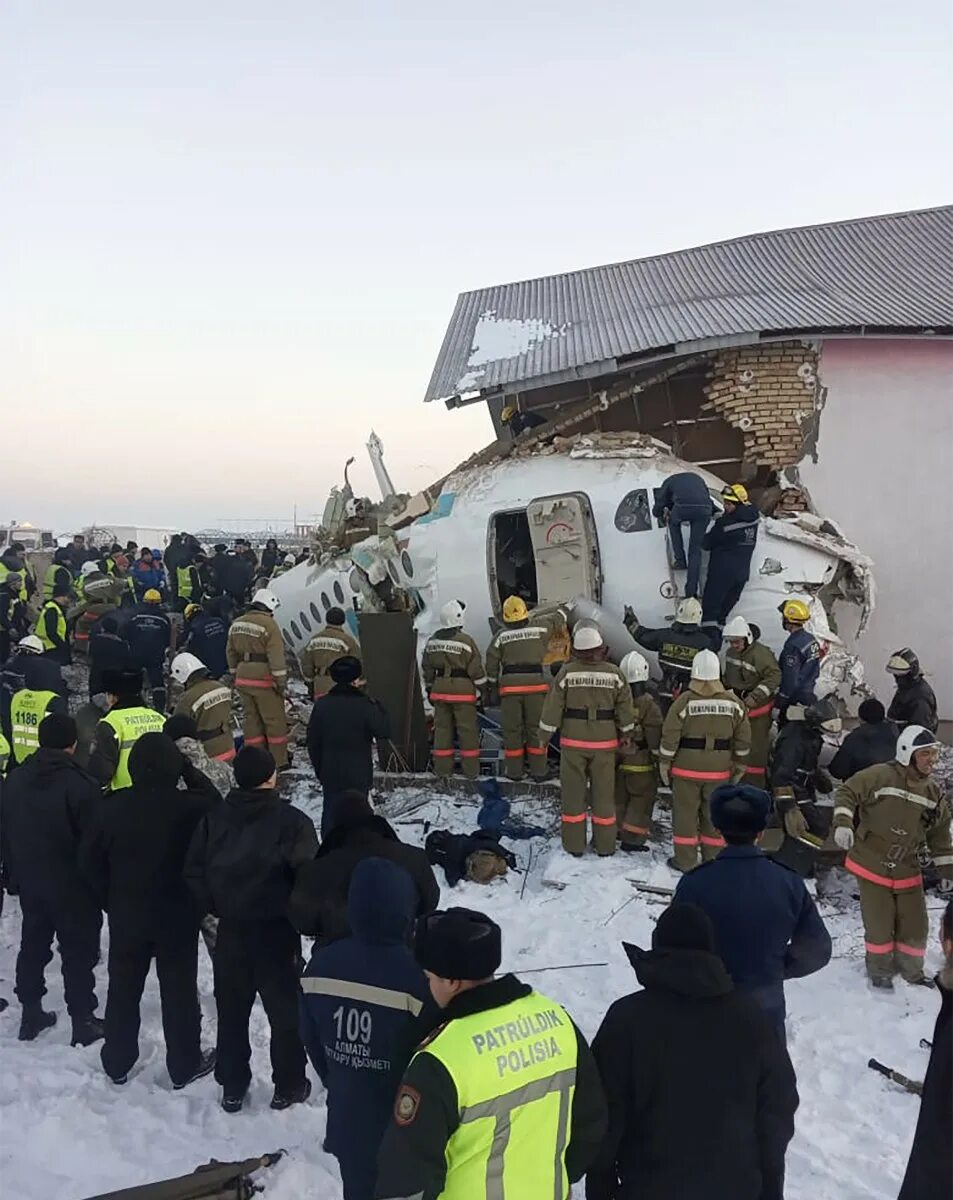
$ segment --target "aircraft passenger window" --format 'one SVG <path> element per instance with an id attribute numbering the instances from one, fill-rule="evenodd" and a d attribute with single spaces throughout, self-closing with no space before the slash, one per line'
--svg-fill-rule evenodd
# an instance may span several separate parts
<path id="1" fill-rule="evenodd" d="M 361 588 L 361 577 L 357 568 L 353 568 L 349 576 L 349 585 L 353 593 L 358 593 Z"/>
<path id="2" fill-rule="evenodd" d="M 413 578 L 413 566 L 412 561 L 407 551 L 403 551 L 401 555 L 401 564 L 408 578 Z"/>
<path id="3" fill-rule="evenodd" d="M 332 605 L 327 593 L 322 592 L 320 597 L 322 605 L 326 612 Z"/>
<path id="4" fill-rule="evenodd" d="M 315 621 L 319 624 L 323 624 L 323 618 L 321 612 L 313 602 L 310 602 L 310 609 Z"/>
<path id="5" fill-rule="evenodd" d="M 290 623 L 292 632 L 295 638 L 302 641 L 302 636 L 301 631 L 296 623 L 293 619 Z"/>
<path id="6" fill-rule="evenodd" d="M 617 509 L 614 521 L 616 528 L 623 533 L 642 532 L 651 530 L 652 522 L 647 489 L 641 488 L 629 492 L 624 496 Z"/>
<path id="7" fill-rule="evenodd" d="M 294 644 L 292 639 L 290 635 L 287 630 L 282 630 L 284 642 L 290 649 L 294 650 Z"/>
<path id="8" fill-rule="evenodd" d="M 299 620 L 306 632 L 311 633 L 312 631 L 312 627 L 310 622 L 303 610 L 299 614 Z"/>
<path id="9" fill-rule="evenodd" d="M 345 599 L 343 589 L 339 581 L 335 581 L 333 585 L 333 590 L 335 597 L 340 604 L 343 604 Z"/>
<path id="10" fill-rule="evenodd" d="M 400 578 L 396 568 L 392 561 L 388 560 L 387 565 L 388 573 L 395 584 L 400 584 Z"/>

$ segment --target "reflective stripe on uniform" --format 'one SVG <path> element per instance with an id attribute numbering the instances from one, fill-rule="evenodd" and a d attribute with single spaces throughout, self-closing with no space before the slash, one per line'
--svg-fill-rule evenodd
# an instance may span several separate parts
<path id="1" fill-rule="evenodd" d="M 677 845 L 685 845 L 698 846 L 698 838 L 690 836 L 673 836 L 673 843 Z"/>
<path id="2" fill-rule="evenodd" d="M 527 746 L 526 749 L 528 754 L 535 755 L 547 755 L 547 747 L 543 746 Z"/>
<path id="3" fill-rule="evenodd" d="M 619 674 L 606 672 L 587 672 L 573 671 L 568 673 L 560 680 L 560 687 L 564 689 L 571 687 L 589 688 L 594 687 L 610 689 L 618 689 L 624 681 Z"/>
<path id="4" fill-rule="evenodd" d="M 432 692 L 430 697 L 431 701 L 437 701 L 453 703 L 456 702 L 475 702 L 477 698 L 475 694 L 458 694 L 440 693 Z"/>
<path id="5" fill-rule="evenodd" d="M 251 679 L 243 677 L 236 677 L 235 683 L 236 687 L 261 688 L 274 688 L 274 680 L 271 676 L 267 676 L 261 679 Z"/>
<path id="6" fill-rule="evenodd" d="M 622 831 L 642 836 L 646 836 L 650 833 L 650 829 L 647 827 L 641 827 L 633 825 L 624 822 L 621 827 Z"/>
<path id="7" fill-rule="evenodd" d="M 858 877 L 892 890 L 907 890 L 922 886 L 922 876 L 919 872 L 914 876 L 905 877 L 901 879 L 894 879 L 888 876 L 878 874 L 858 864 L 849 855 L 845 860 L 845 868 Z"/>
<path id="8" fill-rule="evenodd" d="M 934 855 L 932 861 L 934 866 L 946 866 L 953 865 L 953 854 Z"/>
<path id="9" fill-rule="evenodd" d="M 560 743 L 562 747 L 595 750 L 606 750 L 618 748 L 618 739 L 614 738 L 610 740 L 598 741 L 590 741 L 577 739 L 573 739 L 562 737 Z"/>
<path id="10" fill-rule="evenodd" d="M 718 781 L 730 779 L 731 771 L 695 771 L 674 766 L 670 769 L 673 776 L 697 780 L 710 781 Z"/>
<path id="11" fill-rule="evenodd" d="M 726 844 L 724 838 L 720 836 L 714 837 L 702 834 L 700 837 L 701 844 L 716 847 L 724 847 Z"/>
<path id="12" fill-rule="evenodd" d="M 465 654 L 470 655 L 474 649 L 470 644 L 455 641 L 431 639 L 427 644 L 425 651 L 427 653 Z"/>
<path id="13" fill-rule="evenodd" d="M 766 768 L 747 765 L 745 773 L 760 776 L 766 775 Z"/>
<path id="14" fill-rule="evenodd" d="M 227 762 L 231 761 L 235 758 L 237 753 L 233 746 L 231 749 L 223 753 L 214 755 L 211 757 L 215 760 L 223 762 Z"/>
<path id="15" fill-rule="evenodd" d="M 646 765 L 628 764 L 620 764 L 620 770 L 627 773 L 648 773 L 656 770 L 653 764 Z"/>
<path id="16" fill-rule="evenodd" d="M 925 958 L 925 948 L 912 946 L 908 944 L 897 942 L 895 946 L 896 951 L 917 958 Z"/>
<path id="17" fill-rule="evenodd" d="M 350 980 L 321 977 L 303 976 L 300 981 L 302 993 L 351 999 L 412 1014 L 417 1017 L 423 1006 L 422 1001 L 411 994 Z"/>
<path id="18" fill-rule="evenodd" d="M 771 714 L 773 707 L 773 703 L 770 702 L 757 708 L 748 710 L 748 714 L 749 719 Z"/>
<path id="19" fill-rule="evenodd" d="M 616 816 L 604 817 L 593 815 L 592 820 L 593 824 L 603 826 L 616 825 Z"/>
<path id="20" fill-rule="evenodd" d="M 865 948 L 867 952 L 871 954 L 885 954 L 892 953 L 895 946 L 895 942 L 875 943 L 865 941 Z"/>
<path id="21" fill-rule="evenodd" d="M 541 721 L 540 720 L 539 726 L 540 730 L 544 731 L 547 733 L 551 734 L 555 732 L 557 727 L 553 725 L 549 725 Z"/>
<path id="22" fill-rule="evenodd" d="M 563 823 L 569 824 L 584 823 L 587 819 L 585 813 L 572 815 L 563 813 L 561 819 Z"/>
<path id="23" fill-rule="evenodd" d="M 545 683 L 540 684 L 500 686 L 499 691 L 500 696 L 523 694 L 543 693 L 549 691 L 549 685 Z"/>
<path id="24" fill-rule="evenodd" d="M 522 758 L 524 754 L 524 748 L 520 748 L 518 749 L 504 749 L 504 756 L 507 758 Z"/>
<path id="25" fill-rule="evenodd" d="M 888 786 L 878 789 L 873 796 L 874 799 L 884 796 L 895 796 L 909 801 L 925 808 L 932 810 L 936 809 L 938 803 L 935 799 L 917 794 L 903 789 Z"/>
<path id="26" fill-rule="evenodd" d="M 833 817 L 835 818 L 839 815 L 847 817 L 849 819 L 853 819 L 853 809 L 849 807 L 839 805 L 834 807 L 833 812 Z"/>

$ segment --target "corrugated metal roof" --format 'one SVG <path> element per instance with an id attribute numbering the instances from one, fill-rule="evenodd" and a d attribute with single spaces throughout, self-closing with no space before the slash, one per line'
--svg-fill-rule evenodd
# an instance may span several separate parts
<path id="1" fill-rule="evenodd" d="M 626 357 L 690 351 L 709 340 L 715 344 L 776 331 L 953 328 L 953 205 L 938 208 L 760 234 L 663 255 L 463 293 L 458 299 L 425 398 L 430 401 L 481 390 L 517 390 L 542 383 L 612 370 Z"/>

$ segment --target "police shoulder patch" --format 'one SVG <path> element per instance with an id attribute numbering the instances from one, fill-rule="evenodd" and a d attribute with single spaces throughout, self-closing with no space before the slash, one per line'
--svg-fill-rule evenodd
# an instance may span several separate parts
<path id="1" fill-rule="evenodd" d="M 395 1101 L 394 1114 L 395 1122 L 400 1126 L 407 1126 L 413 1123 L 419 1110 L 421 1099 L 420 1093 L 415 1089 L 405 1084 L 400 1087 Z"/>
<path id="2" fill-rule="evenodd" d="M 417 1047 L 418 1050 L 422 1050 L 433 1042 L 446 1027 L 449 1022 L 442 1022 L 435 1027 L 429 1034 L 421 1040 Z"/>

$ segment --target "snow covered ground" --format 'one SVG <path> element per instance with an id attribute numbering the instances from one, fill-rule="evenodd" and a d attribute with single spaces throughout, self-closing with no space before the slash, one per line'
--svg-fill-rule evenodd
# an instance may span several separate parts
<path id="1" fill-rule="evenodd" d="M 321 1151 L 325 1122 L 324 1098 L 318 1086 L 309 1105 L 271 1113 L 266 1019 L 257 1005 L 253 1017 L 253 1086 L 244 1112 L 229 1117 L 218 1108 L 219 1090 L 211 1078 L 174 1094 L 165 1070 L 157 987 L 151 977 L 144 997 L 140 1062 L 126 1087 L 113 1087 L 101 1070 L 98 1047 L 71 1049 L 57 958 L 48 971 L 48 1005 L 59 1011 L 59 1024 L 30 1045 L 16 1042 L 19 1008 L 13 997 L 14 966 L 19 934 L 19 905 L 8 898 L 0 926 L 0 993 L 12 1002 L 0 1019 L 0 1174 L 4 1195 L 22 1200 L 71 1200 L 187 1171 L 211 1158 L 240 1159 L 284 1147 L 288 1158 L 260 1177 L 269 1200 L 336 1200 L 341 1194 L 335 1161 Z M 820 975 L 788 985 L 788 1037 L 802 1095 L 796 1134 L 788 1155 L 787 1200 L 894 1200 L 912 1138 L 919 1101 L 866 1068 L 872 1056 L 915 1078 L 922 1078 L 928 1060 L 918 1041 L 931 1035 L 938 1004 L 936 992 L 899 985 L 894 995 L 873 994 L 864 983 L 860 914 L 853 905 L 845 913 L 825 912 L 835 941 L 834 960 Z M 466 883 L 443 891 L 443 903 L 481 908 L 493 915 L 504 930 L 504 969 L 513 970 L 566 1006 L 591 1038 L 610 1002 L 637 985 L 619 944 L 625 940 L 647 945 L 661 905 L 634 891 L 630 878 L 671 887 L 676 880 L 664 863 L 666 846 L 645 855 L 574 861 L 562 855 L 555 840 L 512 843 L 523 867 L 533 851 L 530 879 L 515 872 L 487 887 Z M 395 822 L 405 840 L 423 842 L 425 820 L 434 828 L 471 829 L 476 808 L 461 799 L 434 798 Z M 209 1043 L 215 1040 L 211 969 L 203 950 L 200 956 L 200 988 Z M 296 784 L 295 803 L 315 816 L 321 808 L 316 791 L 302 773 Z M 934 911 L 927 967 L 931 973 L 940 966 Z M 388 797 L 387 808 L 401 808 L 425 797 L 407 792 Z M 524 819 L 547 824 L 551 813 L 514 805 Z M 534 973 L 534 969 L 576 963 L 607 964 Z M 105 1002 L 106 969 L 99 967 L 99 997 Z"/>

